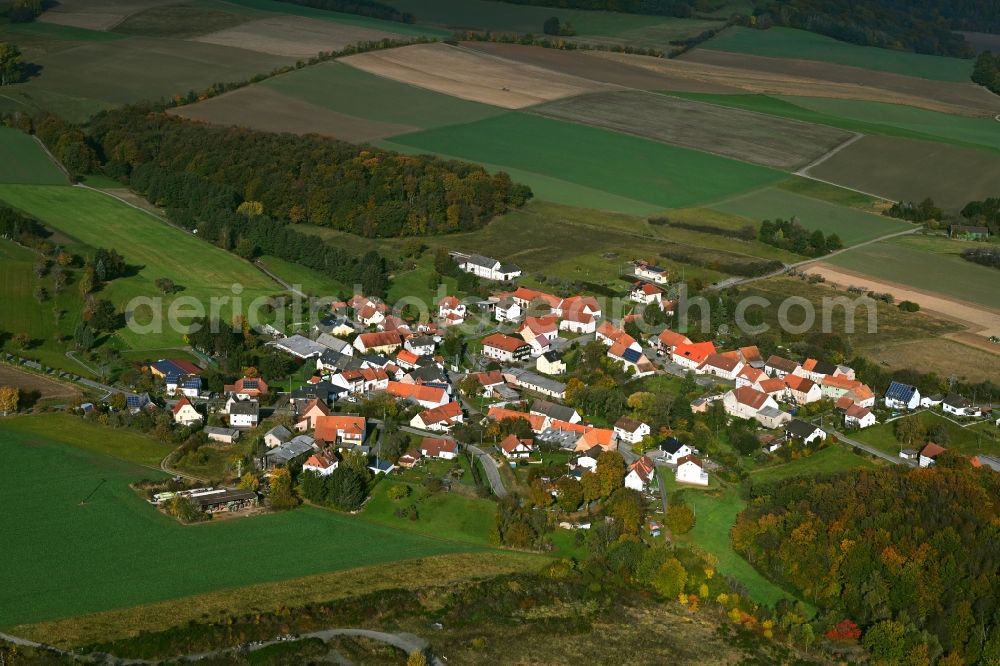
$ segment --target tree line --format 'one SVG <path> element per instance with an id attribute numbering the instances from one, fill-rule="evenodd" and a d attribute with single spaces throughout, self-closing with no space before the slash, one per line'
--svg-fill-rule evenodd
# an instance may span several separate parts
<path id="1" fill-rule="evenodd" d="M 971 78 L 973 82 L 977 83 L 985 87 L 994 93 L 1000 94 L 1000 55 L 995 56 L 989 51 L 983 51 L 977 58 Z"/>
<path id="2" fill-rule="evenodd" d="M 410 156 L 311 135 L 276 134 L 236 128 L 212 127 L 135 107 L 100 114 L 91 122 L 91 137 L 104 159 L 105 172 L 127 182 L 134 169 L 152 161 L 164 171 L 198 176 L 208 183 L 227 186 L 238 194 L 240 201 L 258 201 L 266 214 L 276 221 L 326 226 L 368 237 L 393 237 L 405 235 L 428 235 L 478 229 L 495 217 L 525 203 L 531 195 L 529 187 L 514 184 L 506 173 L 490 175 L 481 166 L 424 155 Z"/>
<path id="3" fill-rule="evenodd" d="M 859 641 L 877 663 L 993 664 L 1000 660 L 1000 598 L 996 593 L 1000 580 L 1000 554 L 995 547 L 1000 531 L 995 519 L 1000 495 L 1000 476 L 988 469 L 973 469 L 966 458 L 944 454 L 934 469 L 916 471 L 886 468 L 820 477 L 800 477 L 753 489 L 753 499 L 739 517 L 731 535 L 733 547 L 770 579 L 794 589 L 820 610 L 821 618 L 836 640 Z M 837 630 L 854 625 L 856 631 Z"/>
<path id="4" fill-rule="evenodd" d="M 326 10 L 353 14 L 391 21 L 413 23 L 415 19 L 414 14 L 407 12 L 403 12 L 391 5 L 373 0 L 278 0 L 282 2 Z"/>
<path id="5" fill-rule="evenodd" d="M 691 17 L 694 13 L 694 7 L 695 3 L 689 0 L 545 0 L 501 0 L 505 2 L 512 4 L 600 11 L 610 11 L 626 13 L 671 16 L 681 18 Z"/>
<path id="6" fill-rule="evenodd" d="M 787 220 L 779 219 L 763 221 L 758 232 L 758 238 L 761 242 L 805 256 L 810 257 L 822 256 L 842 248 L 843 244 L 836 233 L 826 235 L 820 230 L 810 231 L 804 227 L 794 217 Z"/>

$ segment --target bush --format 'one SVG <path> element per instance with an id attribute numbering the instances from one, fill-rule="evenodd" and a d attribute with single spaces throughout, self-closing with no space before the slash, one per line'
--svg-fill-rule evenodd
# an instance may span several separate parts
<path id="1" fill-rule="evenodd" d="M 406 498 L 411 492 L 410 486 L 403 484 L 394 484 L 388 491 L 389 498 L 397 501 Z"/>
<path id="2" fill-rule="evenodd" d="M 907 300 L 899 302 L 898 306 L 901 311 L 908 312 L 918 312 L 920 309 L 920 304 Z"/>

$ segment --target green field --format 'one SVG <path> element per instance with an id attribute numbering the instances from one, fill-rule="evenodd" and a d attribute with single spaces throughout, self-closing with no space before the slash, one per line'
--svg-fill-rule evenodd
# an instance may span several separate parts
<path id="1" fill-rule="evenodd" d="M 732 548 L 729 534 L 736 521 L 736 517 L 745 506 L 736 489 L 729 487 L 720 488 L 716 486 L 708 489 L 686 488 L 681 491 L 686 503 L 693 508 L 696 517 L 694 529 L 678 538 L 683 541 L 688 541 L 718 558 L 718 572 L 735 579 L 745 586 L 754 600 L 765 605 L 772 606 L 782 598 L 791 599 L 795 598 L 767 579 Z M 663 480 L 669 492 L 682 487 L 670 475 Z"/>
<path id="2" fill-rule="evenodd" d="M 394 137 L 392 142 L 421 150 L 504 166 L 550 178 L 557 177 L 583 187 L 664 208 L 691 206 L 772 184 L 784 177 L 780 172 L 693 150 L 658 143 L 606 130 L 548 119 L 524 113 L 512 113 L 477 122 Z M 529 185 L 534 185 L 531 179 L 523 179 Z"/>
<path id="3" fill-rule="evenodd" d="M 736 26 L 729 29 L 705 44 L 701 48 L 770 57 L 815 60 L 942 81 L 967 82 L 972 71 L 972 61 L 940 56 L 926 55 L 851 44 L 803 30 L 779 27 L 774 27 L 765 31 Z"/>
<path id="4" fill-rule="evenodd" d="M 265 268 L 293 286 L 299 285 L 300 290 L 312 296 L 325 297 L 335 296 L 342 291 L 348 291 L 346 286 L 310 268 L 269 255 L 263 255 L 258 260 Z"/>
<path id="5" fill-rule="evenodd" d="M 0 183 L 47 185 L 64 185 L 68 183 L 65 175 L 49 157 L 33 137 L 18 130 L 0 126 Z"/>
<path id="6" fill-rule="evenodd" d="M 159 474 L 123 461 L 67 446 L 45 436 L 14 431 L 0 421 L 0 459 L 4 464 L 6 482 L 0 487 L 5 533 L 19 536 L 5 544 L 4 565 L 0 570 L 0 623 L 2 627 L 155 602 L 227 588 L 405 559 L 472 549 L 471 545 L 395 530 L 319 509 L 301 508 L 291 512 L 186 527 L 156 511 L 127 486 L 130 481 Z"/>
<path id="7" fill-rule="evenodd" d="M 782 480 L 796 476 L 819 474 L 826 474 L 860 468 L 871 468 L 875 466 L 873 462 L 856 454 L 845 446 L 833 444 L 826 447 L 810 455 L 786 462 L 758 468 L 750 471 L 750 477 L 755 484 Z"/>
<path id="8" fill-rule="evenodd" d="M 173 331 L 166 324 L 166 306 L 181 297 L 193 297 L 209 308 L 209 297 L 233 297 L 232 285 L 242 285 L 241 297 L 246 305 L 255 297 L 280 293 L 283 289 L 242 259 L 103 194 L 83 188 L 46 186 L 0 185 L 0 201 L 29 213 L 53 228 L 90 247 L 113 247 L 121 253 L 129 265 L 139 267 L 136 275 L 112 281 L 99 293 L 120 307 L 136 296 L 156 297 L 160 295 L 154 284 L 157 278 L 168 277 L 184 289 L 178 295 L 164 298 L 164 324 L 162 332 L 138 333 L 125 328 L 118 333 L 128 346 L 137 349 L 154 349 L 180 344 L 182 333 Z M 227 303 L 221 310 L 225 318 L 231 310 Z"/>
<path id="9" fill-rule="evenodd" d="M 377 76 L 338 62 L 328 62 L 301 69 L 266 80 L 260 84 L 293 98 L 341 113 L 365 119 L 422 128 L 429 128 L 474 121 L 505 113 L 503 109 L 438 93 Z"/>
<path id="10" fill-rule="evenodd" d="M 983 147 L 1000 150 L 1000 134 L 995 120 L 959 116 L 902 105 L 870 101 L 796 96 L 776 96 L 757 94 L 726 94 L 671 92 L 673 96 L 836 127 L 857 132 L 944 142 L 962 146 Z"/>
<path id="11" fill-rule="evenodd" d="M 812 230 L 819 229 L 828 234 L 837 233 L 846 247 L 893 233 L 914 228 L 910 223 L 841 206 L 779 188 L 772 187 L 752 192 L 712 204 L 713 209 L 745 217 L 757 222 L 768 219 L 797 217 L 802 226 Z"/>
<path id="12" fill-rule="evenodd" d="M 964 260 L 959 255 L 965 248 L 982 247 L 981 243 L 960 241 L 937 237 L 905 237 L 888 240 L 846 252 L 831 258 L 828 263 L 878 278 L 889 280 L 922 290 L 937 293 L 1000 310 L 1000 271 Z"/>
<path id="13" fill-rule="evenodd" d="M 944 428 L 946 436 L 933 440 L 945 447 L 970 456 L 979 453 L 997 455 L 1000 451 L 1000 430 L 990 424 L 978 426 L 962 427 L 934 411 L 926 410 L 918 415 L 928 430 L 939 427 Z M 854 434 L 854 438 L 896 456 L 902 447 L 894 437 L 894 423 L 881 423 Z"/>
<path id="14" fill-rule="evenodd" d="M 225 2 L 208 0 L 190 0 L 182 5 L 154 6 L 139 12 L 129 15 L 126 19 L 114 26 L 113 31 L 121 34 L 162 37 L 185 38 L 209 33 L 230 28 L 258 17 L 267 17 L 267 13 L 252 10 Z"/>
<path id="15" fill-rule="evenodd" d="M 409 496 L 401 500 L 393 500 L 388 497 L 388 489 L 404 482 L 386 479 L 376 486 L 361 515 L 364 520 L 401 530 L 424 533 L 440 538 L 486 546 L 489 542 L 489 535 L 495 524 L 496 504 L 491 500 L 466 497 L 457 493 L 443 492 L 429 494 L 417 484 L 408 483 L 412 490 Z M 394 512 L 399 508 L 405 508 L 413 504 L 418 510 L 418 521 L 397 517 Z"/>
<path id="16" fill-rule="evenodd" d="M 358 15 L 325 10 L 273 0 L 226 0 L 225 4 L 245 9 L 318 19 L 323 20 L 413 36 L 440 37 L 450 37 L 451 31 L 428 26 L 416 25 L 393 21 L 387 21 Z"/>

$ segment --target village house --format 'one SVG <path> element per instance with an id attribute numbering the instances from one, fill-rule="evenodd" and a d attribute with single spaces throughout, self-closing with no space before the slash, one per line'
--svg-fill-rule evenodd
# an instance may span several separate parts
<path id="1" fill-rule="evenodd" d="M 187 376 L 168 376 L 165 382 L 165 387 L 167 395 L 174 395 L 179 392 L 186 397 L 191 398 L 196 398 L 201 394 L 202 386 L 202 381 L 200 377 L 195 375 Z"/>
<path id="2" fill-rule="evenodd" d="M 543 374 L 552 375 L 559 375 L 564 374 L 567 370 L 567 366 L 560 353 L 555 351 L 550 350 L 540 355 L 536 361 L 536 369 Z"/>
<path id="3" fill-rule="evenodd" d="M 551 342 L 559 337 L 559 328 L 557 319 L 551 316 L 539 318 L 533 317 L 527 317 L 517 332 L 531 347 L 531 356 L 538 356 L 549 350 Z"/>
<path id="4" fill-rule="evenodd" d="M 410 384 L 402 382 L 391 381 L 387 383 L 386 392 L 396 398 L 405 399 L 418 404 L 426 409 L 430 409 L 442 406 L 450 401 L 450 396 L 445 388 L 422 384 Z"/>
<path id="5" fill-rule="evenodd" d="M 315 421 L 314 439 L 329 443 L 340 443 L 344 445 L 359 445 L 364 442 L 366 435 L 366 420 L 363 416 L 349 415 L 330 415 L 317 417 Z"/>
<path id="6" fill-rule="evenodd" d="M 787 388 L 783 379 L 775 378 L 767 378 L 765 377 L 757 382 L 753 388 L 772 397 L 776 400 L 785 400 Z"/>
<path id="7" fill-rule="evenodd" d="M 293 438 L 293 434 L 284 425 L 276 425 L 268 431 L 265 434 L 263 438 L 264 444 L 269 448 L 273 448 Z"/>
<path id="8" fill-rule="evenodd" d="M 673 352 L 676 347 L 684 345 L 690 345 L 691 341 L 688 337 L 674 331 L 665 328 L 653 341 L 653 345 L 663 352 L 669 355 Z"/>
<path id="9" fill-rule="evenodd" d="M 655 367 L 652 363 L 641 351 L 641 346 L 631 336 L 626 334 L 608 349 L 607 355 L 613 362 L 620 363 L 625 371 L 635 377 L 643 377 L 655 374 Z"/>
<path id="10" fill-rule="evenodd" d="M 666 268 L 654 265 L 644 261 L 637 261 L 633 263 L 634 275 L 638 278 L 658 284 L 667 284 L 669 274 Z"/>
<path id="11" fill-rule="evenodd" d="M 648 282 L 635 282 L 629 293 L 629 299 L 635 302 L 643 304 L 657 304 L 661 303 L 664 291 L 655 285 Z"/>
<path id="12" fill-rule="evenodd" d="M 517 322 L 521 317 L 523 311 L 520 303 L 511 296 L 507 295 L 499 298 L 493 307 L 494 319 L 499 322 Z"/>
<path id="13" fill-rule="evenodd" d="M 483 356 L 502 362 L 520 361 L 530 356 L 532 352 L 532 347 L 522 339 L 509 336 L 499 333 L 495 333 L 485 338 L 482 342 L 482 352 Z"/>
<path id="14" fill-rule="evenodd" d="M 203 417 L 194 407 L 190 401 L 186 398 L 181 398 L 174 406 L 172 410 L 174 423 L 186 426 L 197 424 L 201 422 Z"/>
<path id="15" fill-rule="evenodd" d="M 527 421 L 533 432 L 537 434 L 542 432 L 549 424 L 549 419 L 541 415 L 532 414 L 501 407 L 490 407 L 488 411 L 488 418 L 498 422 L 510 419 L 523 419 Z"/>
<path id="16" fill-rule="evenodd" d="M 421 459 L 422 455 L 419 449 L 413 448 L 408 450 L 400 456 L 397 462 L 398 466 L 405 469 L 410 469 L 417 465 Z"/>
<path id="17" fill-rule="evenodd" d="M 328 350 L 349 356 L 353 355 L 354 350 L 350 343 L 346 340 L 327 333 L 322 333 L 317 337 L 316 342 L 324 347 Z"/>
<path id="18" fill-rule="evenodd" d="M 670 437 L 660 442 L 657 448 L 656 455 L 666 463 L 672 465 L 676 465 L 680 459 L 694 453 L 694 449 L 687 444 L 683 443 L 675 437 Z"/>
<path id="19" fill-rule="evenodd" d="M 900 409 L 913 410 L 920 406 L 920 394 L 917 388 L 900 382 L 892 381 L 889 386 L 884 396 L 884 402 L 885 406 L 891 409 Z"/>
<path id="20" fill-rule="evenodd" d="M 792 419 L 785 427 L 786 436 L 800 441 L 805 445 L 809 445 L 817 441 L 823 441 L 826 437 L 826 433 L 819 427 L 805 421 L 798 419 Z"/>
<path id="21" fill-rule="evenodd" d="M 402 369 L 408 371 L 416 368 L 422 357 L 419 355 L 405 348 L 405 344 L 403 348 L 396 354 L 395 361 L 396 365 Z"/>
<path id="22" fill-rule="evenodd" d="M 518 438 L 515 434 L 511 433 L 498 444 L 501 452 L 508 460 L 512 460 L 528 458 L 536 450 L 536 445 L 532 439 L 526 439 Z"/>
<path id="23" fill-rule="evenodd" d="M 327 476 L 333 473 L 337 469 L 339 462 L 335 455 L 323 453 L 315 453 L 304 462 L 302 468 L 302 472 L 311 471 L 321 476 Z"/>
<path id="24" fill-rule="evenodd" d="M 359 370 L 346 370 L 330 376 L 330 382 L 335 386 L 343 387 L 349 393 L 357 395 L 366 394 L 373 391 L 386 389 L 390 380 L 389 375 L 385 370 L 372 368 L 364 368 Z"/>
<path id="25" fill-rule="evenodd" d="M 729 380 L 735 380 L 739 372 L 746 366 L 734 351 L 726 354 L 716 353 L 710 353 L 695 371 L 699 374 L 706 374 Z"/>
<path id="26" fill-rule="evenodd" d="M 781 427 L 792 419 L 792 415 L 772 406 L 765 406 L 758 411 L 754 418 L 763 427 L 769 429 L 777 429 Z"/>
<path id="27" fill-rule="evenodd" d="M 315 442 L 311 437 L 300 435 L 264 453 L 264 466 L 268 471 L 278 467 L 287 467 L 297 461 L 303 460 L 315 451 Z"/>
<path id="28" fill-rule="evenodd" d="M 640 457 L 628 467 L 628 472 L 625 477 L 624 482 L 625 487 L 629 488 L 638 492 L 644 492 L 648 486 L 655 478 L 656 469 L 652 460 L 645 455 Z"/>
<path id="29" fill-rule="evenodd" d="M 188 361 L 181 359 L 161 359 L 150 364 L 149 369 L 151 374 L 160 379 L 165 379 L 170 376 L 178 377 L 191 376 L 197 376 L 202 373 L 202 369 L 196 365 Z"/>
<path id="30" fill-rule="evenodd" d="M 987 240 L 990 234 L 989 228 L 985 226 L 977 226 L 953 224 L 949 226 L 949 236 L 954 239 L 969 240 Z"/>
<path id="31" fill-rule="evenodd" d="M 562 400 L 565 396 L 566 384 L 537 374 L 522 368 L 508 368 L 503 371 L 504 377 L 508 382 L 518 387 L 543 395 Z"/>
<path id="32" fill-rule="evenodd" d="M 232 444 L 236 442 L 240 435 L 240 431 L 236 429 L 212 426 L 205 426 L 202 431 L 207 436 L 209 440 L 225 444 Z"/>
<path id="33" fill-rule="evenodd" d="M 518 287 L 510 296 L 519 304 L 523 313 L 530 316 L 552 315 L 557 317 L 561 315 L 560 307 L 563 299 L 555 295 L 524 287 Z"/>
<path id="34" fill-rule="evenodd" d="M 259 401 L 251 399 L 236 402 L 230 407 L 229 414 L 229 425 L 233 428 L 253 428 L 257 426 L 259 422 Z"/>
<path id="35" fill-rule="evenodd" d="M 934 465 L 938 456 L 946 451 L 947 449 L 933 442 L 928 442 L 922 450 L 919 453 L 918 463 L 919 467 L 924 468 L 930 467 Z"/>
<path id="36" fill-rule="evenodd" d="M 811 379 L 814 383 L 820 383 L 824 377 L 829 376 L 838 375 L 838 366 L 811 358 L 807 358 L 795 371 L 793 374 Z"/>
<path id="37" fill-rule="evenodd" d="M 329 416 L 330 412 L 325 401 L 318 398 L 313 398 L 304 405 L 298 414 L 299 420 L 296 424 L 296 429 L 300 432 L 316 428 L 316 420 L 320 417 Z"/>
<path id="38" fill-rule="evenodd" d="M 716 349 L 714 345 L 710 340 L 705 342 L 695 343 L 680 345 L 676 345 L 671 353 L 671 361 L 680 366 L 696 372 L 699 367 L 706 359 L 710 355 L 716 353 Z"/>
<path id="39" fill-rule="evenodd" d="M 772 355 L 766 360 L 764 368 L 766 373 L 771 377 L 782 378 L 789 374 L 793 374 L 801 367 L 798 363 L 789 359 L 775 355 Z"/>
<path id="40" fill-rule="evenodd" d="M 242 377 L 233 384 L 224 385 L 224 394 L 230 395 L 234 395 L 239 398 L 258 398 L 268 392 L 268 385 L 263 379 L 258 378 Z"/>
<path id="41" fill-rule="evenodd" d="M 465 304 L 455 296 L 448 295 L 441 298 L 438 302 L 438 317 L 447 321 L 450 317 L 451 323 L 461 323 L 465 318 L 467 314 L 467 309 Z"/>
<path id="42" fill-rule="evenodd" d="M 846 427 L 862 429 L 874 425 L 876 422 L 875 414 L 868 408 L 859 406 L 851 402 L 844 412 L 844 422 Z"/>
<path id="43" fill-rule="evenodd" d="M 537 398 L 532 404 L 529 413 L 542 415 L 552 419 L 564 421 L 571 423 L 578 423 L 582 422 L 582 416 L 572 407 L 558 404 Z"/>
<path id="44" fill-rule="evenodd" d="M 563 330 L 578 334 L 584 334 L 595 333 L 597 326 L 597 318 L 592 314 L 577 310 L 564 312 L 562 318 L 559 323 L 559 330 Z"/>
<path id="45" fill-rule="evenodd" d="M 735 378 L 735 386 L 738 388 L 747 386 L 754 387 L 758 385 L 760 381 L 767 378 L 767 375 L 761 370 L 748 365 L 744 365 Z"/>
<path id="46" fill-rule="evenodd" d="M 859 406 L 870 408 L 875 405 L 875 394 L 867 385 L 843 375 L 836 374 L 823 377 L 821 381 L 821 390 L 824 397 L 836 400 L 846 397 Z"/>
<path id="47" fill-rule="evenodd" d="M 953 393 L 949 393 L 941 402 L 942 411 L 960 417 L 978 417 L 982 415 L 982 409 L 974 405 L 966 397 Z"/>
<path id="48" fill-rule="evenodd" d="M 739 355 L 746 365 L 756 369 L 763 369 L 766 365 L 758 347 L 756 346 L 748 346 L 737 349 Z"/>
<path id="49" fill-rule="evenodd" d="M 404 342 L 404 349 L 418 356 L 431 356 L 435 353 L 436 347 L 436 342 L 434 337 L 430 335 L 418 335 L 407 338 Z"/>
<path id="50" fill-rule="evenodd" d="M 465 256 L 460 256 L 457 261 L 460 270 L 488 280 L 505 282 L 513 280 L 521 276 L 522 272 L 521 267 L 510 263 L 504 264 L 495 259 L 476 254 Z"/>
<path id="51" fill-rule="evenodd" d="M 314 325 L 312 330 L 320 334 L 315 341 L 326 346 L 327 342 L 324 336 L 338 338 L 344 338 L 353 334 L 356 330 L 356 324 L 354 324 L 346 317 L 334 314 L 325 317 Z"/>
<path id="52" fill-rule="evenodd" d="M 704 470 L 703 464 L 700 459 L 693 455 L 688 455 L 678 459 L 675 475 L 675 480 L 679 483 L 683 483 L 704 486 L 709 486 L 709 481 L 708 474 Z"/>
<path id="53" fill-rule="evenodd" d="M 363 333 L 356 338 L 353 343 L 354 348 L 362 354 L 380 353 L 391 354 L 397 351 L 402 345 L 402 338 L 400 334 L 393 332 L 370 332 L 368 333 Z"/>
<path id="54" fill-rule="evenodd" d="M 649 425 L 638 420 L 623 416 L 614 424 L 614 431 L 619 441 L 624 441 L 633 444 L 641 442 L 645 437 L 650 435 L 651 429 Z"/>
<path id="55" fill-rule="evenodd" d="M 463 422 L 464 418 L 460 403 L 453 401 L 441 406 L 426 410 L 414 416 L 410 422 L 410 426 L 415 428 L 432 431 L 447 432 L 456 424 Z"/>
<path id="56" fill-rule="evenodd" d="M 794 375 L 786 375 L 783 380 L 787 388 L 786 395 L 789 400 L 801 405 L 813 403 L 822 399 L 822 392 L 821 387 L 810 378 Z"/>
<path id="57" fill-rule="evenodd" d="M 370 299 L 360 295 L 354 295 L 346 304 L 354 310 L 356 320 L 366 327 L 376 326 L 382 323 L 385 319 L 385 315 L 388 310 L 387 306 L 383 303 L 374 299 Z"/>
<path id="58" fill-rule="evenodd" d="M 602 450 L 609 451 L 617 450 L 618 447 L 616 438 L 613 430 L 601 428 L 591 428 L 582 434 L 577 441 L 574 449 L 577 451 L 583 451 L 588 450 L 595 446 L 599 446 Z"/>
<path id="59" fill-rule="evenodd" d="M 750 419 L 755 418 L 758 412 L 765 407 L 771 407 L 778 411 L 778 404 L 772 396 L 750 387 L 740 387 L 727 392 L 723 398 L 723 402 L 726 413 L 732 416 L 743 419 Z"/>
<path id="60" fill-rule="evenodd" d="M 424 437 L 421 442 L 420 448 L 420 452 L 423 457 L 451 460 L 455 459 L 458 455 L 458 445 L 455 440 L 448 438 Z"/>

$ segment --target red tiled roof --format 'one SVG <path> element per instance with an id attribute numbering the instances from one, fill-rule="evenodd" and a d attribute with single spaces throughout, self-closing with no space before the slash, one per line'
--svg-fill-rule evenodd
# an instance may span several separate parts
<path id="1" fill-rule="evenodd" d="M 331 442 L 338 438 L 338 431 L 342 431 L 347 435 L 354 437 L 361 437 L 365 434 L 366 422 L 365 417 L 342 415 L 318 416 L 315 421 L 315 439 Z"/>
<path id="2" fill-rule="evenodd" d="M 390 331 L 384 332 L 376 332 L 364 333 L 359 336 L 361 343 L 365 349 L 369 349 L 377 347 L 390 346 L 397 346 L 402 344 L 402 336 L 398 333 Z"/>
<path id="3" fill-rule="evenodd" d="M 521 418 L 528 421 L 533 431 L 540 432 L 543 428 L 545 423 L 546 417 L 540 415 L 517 411 L 500 407 L 491 407 L 488 412 L 488 417 L 499 422 L 504 420 Z"/>
<path id="4" fill-rule="evenodd" d="M 928 442 L 926 446 L 920 451 L 920 455 L 929 458 L 934 458 L 948 450 L 943 447 L 933 442 Z"/>
<path id="5" fill-rule="evenodd" d="M 677 462 L 678 467 L 688 462 L 692 462 L 702 469 L 703 466 L 701 461 L 698 457 L 689 454 L 678 459 Z"/>
<path id="6" fill-rule="evenodd" d="M 494 371 L 474 373 L 476 378 L 483 386 L 493 386 L 493 385 L 505 383 L 502 373 L 498 370 Z"/>
<path id="7" fill-rule="evenodd" d="M 700 364 L 711 354 L 715 353 L 716 349 L 714 345 L 710 340 L 706 342 L 696 343 L 676 346 L 672 353 L 673 355 L 678 356 L 692 360 Z"/>
<path id="8" fill-rule="evenodd" d="M 712 353 L 707 355 L 701 366 L 708 366 L 720 369 L 729 372 L 736 368 L 741 361 L 737 358 L 728 354 Z"/>
<path id="9" fill-rule="evenodd" d="M 419 414 L 419 417 L 424 424 L 427 425 L 450 421 L 462 416 L 462 412 L 460 404 L 456 401 L 452 401 L 441 406 L 429 409 Z"/>
<path id="10" fill-rule="evenodd" d="M 483 345 L 491 347 L 512 353 L 516 352 L 520 348 L 527 344 L 523 339 L 517 338 L 499 333 L 494 333 L 483 340 Z"/>
<path id="11" fill-rule="evenodd" d="M 400 398 L 406 398 L 415 400 L 421 402 L 441 402 L 446 395 L 446 389 L 418 384 L 411 384 L 389 380 L 386 391 L 390 394 Z"/>
<path id="12" fill-rule="evenodd" d="M 533 449 L 534 445 L 534 441 L 531 439 L 520 439 L 514 434 L 512 433 L 502 440 L 499 445 L 502 450 L 508 453 L 512 453 L 521 445 L 522 445 L 529 449 Z"/>
<path id="13" fill-rule="evenodd" d="M 659 334 L 658 339 L 662 345 L 672 347 L 680 345 L 687 345 L 691 344 L 690 339 L 683 335 L 674 331 L 666 329 Z"/>
<path id="14" fill-rule="evenodd" d="M 816 385 L 811 379 L 797 375 L 789 374 L 784 377 L 783 381 L 791 390 L 803 393 L 807 393 L 812 387 Z"/>
<path id="15" fill-rule="evenodd" d="M 762 392 L 750 387 L 741 387 L 733 390 L 734 398 L 740 403 L 751 407 L 755 409 L 760 409 L 770 396 L 766 393 Z"/>
<path id="16" fill-rule="evenodd" d="M 453 453 L 457 451 L 457 441 L 447 438 L 424 437 L 421 443 L 421 452 L 429 457 L 436 457 L 445 452 Z"/>
<path id="17" fill-rule="evenodd" d="M 191 405 L 190 401 L 185 398 L 181 398 L 175 405 L 172 410 L 173 414 L 178 414 L 182 408 L 186 405 Z"/>

